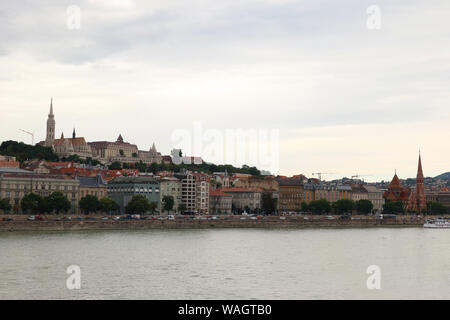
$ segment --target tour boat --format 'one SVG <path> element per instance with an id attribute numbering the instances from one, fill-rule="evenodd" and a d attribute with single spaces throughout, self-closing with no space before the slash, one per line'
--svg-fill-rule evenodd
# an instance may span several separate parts
<path id="1" fill-rule="evenodd" d="M 429 228 L 450 229 L 450 220 L 441 218 L 439 219 L 426 220 L 424 224 L 424 228 Z"/>

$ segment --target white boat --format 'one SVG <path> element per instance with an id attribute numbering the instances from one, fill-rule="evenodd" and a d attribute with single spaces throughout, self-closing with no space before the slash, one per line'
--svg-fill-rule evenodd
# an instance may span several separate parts
<path id="1" fill-rule="evenodd" d="M 446 219 L 442 219 L 440 218 L 438 219 L 426 220 L 423 227 L 426 228 L 449 229 L 450 229 L 450 220 Z"/>

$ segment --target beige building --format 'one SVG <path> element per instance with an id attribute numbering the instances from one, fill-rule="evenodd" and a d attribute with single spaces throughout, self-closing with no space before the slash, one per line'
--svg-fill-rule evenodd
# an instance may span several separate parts
<path id="1" fill-rule="evenodd" d="M 228 194 L 219 190 L 214 190 L 210 191 L 210 214 L 216 214 L 220 215 L 222 214 L 227 215 L 231 215 L 232 213 L 232 202 L 233 196 L 230 194 Z"/>
<path id="2" fill-rule="evenodd" d="M 280 212 L 297 212 L 301 210 L 301 204 L 304 200 L 306 202 L 305 198 L 303 185 L 303 181 L 299 179 L 292 179 L 286 178 L 278 180 L 279 188 L 279 200 L 278 205 Z"/>
<path id="3" fill-rule="evenodd" d="M 114 162 L 127 163 L 134 163 L 142 161 L 147 164 L 156 163 L 162 163 L 162 155 L 156 150 L 155 143 L 149 151 L 143 151 L 138 149 L 137 145 L 125 142 L 121 133 L 115 142 L 102 141 L 90 142 L 88 143 L 95 158 L 104 163 L 109 164 Z"/>
<path id="4" fill-rule="evenodd" d="M 209 202 L 210 202 L 209 198 L 210 182 L 210 176 L 204 173 L 198 172 L 192 172 L 195 180 L 195 209 L 197 213 L 202 214 L 209 214 Z"/>
<path id="5" fill-rule="evenodd" d="M 174 200 L 174 204 L 172 212 L 179 213 L 179 209 L 181 202 L 181 191 L 182 185 L 180 180 L 174 177 L 165 177 L 160 179 L 160 203 L 161 213 L 163 213 L 163 207 L 162 203 L 164 196 L 172 196 Z M 164 212 L 166 215 L 169 212 Z"/>
<path id="6" fill-rule="evenodd" d="M 235 210 L 240 213 L 249 209 L 252 211 L 256 210 L 260 210 L 262 206 L 262 195 L 264 192 L 264 190 L 260 188 L 241 188 L 234 187 L 230 188 L 225 188 L 219 189 L 219 191 L 232 195 L 232 204 Z"/>
<path id="7" fill-rule="evenodd" d="M 101 175 L 98 175 L 94 177 L 88 177 L 80 176 L 75 178 L 80 182 L 80 199 L 88 195 L 96 196 L 99 200 L 107 196 L 107 183 L 103 179 Z"/>
<path id="8" fill-rule="evenodd" d="M 358 184 L 356 185 L 351 185 L 352 191 L 352 200 L 356 201 L 363 200 L 367 200 L 368 198 L 368 192 L 364 187 L 363 185 Z"/>
<path id="9" fill-rule="evenodd" d="M 43 197 L 49 196 L 53 192 L 59 191 L 66 195 L 71 204 L 71 208 L 70 213 L 74 214 L 78 213 L 79 191 L 80 182 L 65 175 L 47 174 L 37 174 L 29 171 L 13 168 L 9 168 L 7 169 L 0 169 L 0 198 L 9 200 L 13 208 L 14 213 L 23 213 L 20 207 L 20 202 L 24 195 L 31 193 L 35 193 Z"/>
<path id="10" fill-rule="evenodd" d="M 383 191 L 374 186 L 366 185 L 363 187 L 366 189 L 368 196 L 368 200 L 372 202 L 373 206 L 373 211 L 376 212 L 381 212 L 385 201 L 383 197 Z"/>
<path id="11" fill-rule="evenodd" d="M 233 183 L 233 187 L 240 188 L 260 188 L 267 191 L 278 190 L 279 184 L 275 177 L 271 176 L 255 176 L 244 174 L 237 174 L 233 176 L 234 179 Z"/>

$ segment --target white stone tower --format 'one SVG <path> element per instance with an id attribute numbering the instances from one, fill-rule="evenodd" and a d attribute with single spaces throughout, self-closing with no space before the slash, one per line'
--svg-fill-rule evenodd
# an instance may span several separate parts
<path id="1" fill-rule="evenodd" d="M 52 100 L 51 98 L 50 111 L 50 112 L 48 116 L 47 125 L 47 130 L 45 144 L 47 146 L 52 146 L 55 139 L 55 123 L 53 111 Z"/>

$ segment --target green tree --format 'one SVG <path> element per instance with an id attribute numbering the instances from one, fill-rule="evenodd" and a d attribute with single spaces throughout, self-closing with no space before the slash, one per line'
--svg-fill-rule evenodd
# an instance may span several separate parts
<path id="1" fill-rule="evenodd" d="M 355 202 L 357 212 L 361 214 L 368 214 L 372 212 L 373 208 L 373 203 L 370 201 L 366 199 L 362 199 Z"/>
<path id="2" fill-rule="evenodd" d="M 24 212 L 28 213 L 32 213 L 36 214 L 40 212 L 43 204 L 42 204 L 44 200 L 43 199 L 40 195 L 34 193 L 30 193 L 25 195 L 24 196 L 21 200 L 21 207 Z"/>
<path id="3" fill-rule="evenodd" d="M 4 214 L 6 214 L 10 212 L 12 208 L 12 207 L 10 203 L 9 199 L 0 199 L 0 210 L 2 210 Z"/>
<path id="4" fill-rule="evenodd" d="M 428 201 L 427 204 L 427 214 L 436 215 L 447 214 L 447 210 L 448 211 L 446 207 L 440 203 L 431 201 Z"/>
<path id="5" fill-rule="evenodd" d="M 182 203 L 180 203 L 178 207 L 178 211 L 182 214 L 184 214 L 184 213 L 186 210 L 186 205 Z"/>
<path id="6" fill-rule="evenodd" d="M 276 210 L 276 204 L 277 200 L 273 198 L 273 196 L 271 192 L 266 192 L 262 194 L 262 208 L 267 214 L 271 214 L 275 212 Z"/>
<path id="7" fill-rule="evenodd" d="M 310 211 L 310 207 L 307 202 L 303 201 L 301 204 L 301 211 L 306 212 Z"/>
<path id="8" fill-rule="evenodd" d="M 404 210 L 402 202 L 398 201 L 393 201 L 387 200 L 383 206 L 383 213 L 388 214 L 403 214 L 404 212 Z"/>
<path id="9" fill-rule="evenodd" d="M 56 214 L 59 214 L 59 212 L 66 212 L 70 210 L 71 206 L 71 204 L 67 197 L 61 192 L 57 191 L 58 192 L 54 192 L 48 196 L 46 200 L 49 207 L 50 211 L 55 211 Z"/>
<path id="10" fill-rule="evenodd" d="M 108 213 L 115 212 L 119 209 L 120 206 L 113 200 L 112 199 L 108 197 L 105 197 L 101 199 L 100 198 L 101 210 Z"/>
<path id="11" fill-rule="evenodd" d="M 0 146 L 0 155 L 14 156 L 18 161 L 22 162 L 27 160 L 36 159 L 43 159 L 49 161 L 58 161 L 59 157 L 54 153 L 52 147 L 46 147 L 39 145 L 29 145 L 22 142 L 10 141 L 4 141 Z"/>
<path id="12" fill-rule="evenodd" d="M 351 212 L 355 209 L 355 203 L 353 200 L 347 199 L 340 199 L 333 203 L 332 206 L 335 212 L 335 213 L 340 214 Z"/>
<path id="13" fill-rule="evenodd" d="M 93 195 L 87 195 L 83 197 L 82 197 L 79 202 L 80 209 L 82 209 L 85 215 L 87 215 L 92 212 L 95 212 L 101 209 L 101 204 L 97 197 Z"/>
<path id="14" fill-rule="evenodd" d="M 150 210 L 150 204 L 147 198 L 143 195 L 134 195 L 130 201 L 126 206 L 125 209 L 126 213 L 131 214 L 143 214 Z"/>
<path id="15" fill-rule="evenodd" d="M 329 213 L 331 210 L 331 205 L 329 201 L 325 199 L 321 199 L 319 200 L 315 200 L 310 203 L 310 207 L 312 212 L 315 214 L 322 214 Z"/>
<path id="16" fill-rule="evenodd" d="M 150 210 L 152 214 L 154 214 L 158 206 L 157 202 L 150 202 L 149 210 Z"/>
<path id="17" fill-rule="evenodd" d="M 122 168 L 122 166 L 120 162 L 114 161 L 116 162 L 114 162 L 110 165 L 107 167 L 111 170 L 121 170 Z"/>
<path id="18" fill-rule="evenodd" d="M 158 169 L 158 164 L 154 162 L 150 164 L 147 169 L 148 172 L 151 172 L 155 174 L 158 171 L 159 167 Z"/>
<path id="19" fill-rule="evenodd" d="M 163 210 L 169 212 L 169 214 L 172 209 L 173 211 L 174 203 L 174 197 L 172 196 L 165 195 L 162 200 Z"/>
<path id="20" fill-rule="evenodd" d="M 139 172 L 146 172 L 147 170 L 147 165 L 141 161 L 135 163 L 135 168 L 139 170 Z"/>

